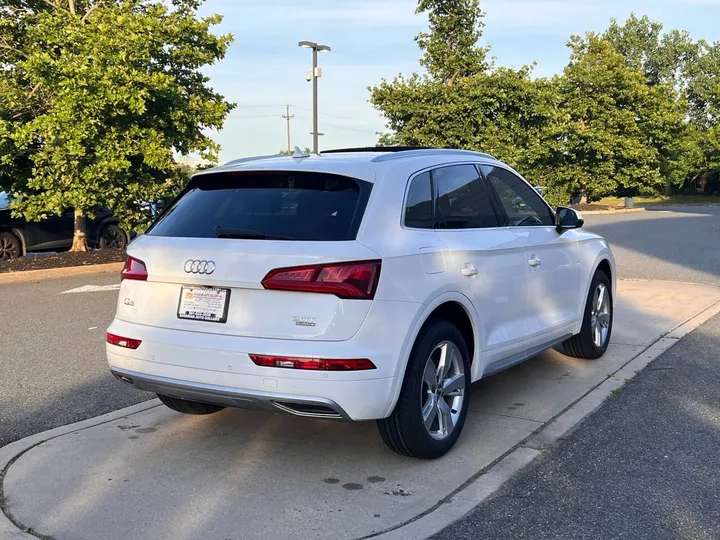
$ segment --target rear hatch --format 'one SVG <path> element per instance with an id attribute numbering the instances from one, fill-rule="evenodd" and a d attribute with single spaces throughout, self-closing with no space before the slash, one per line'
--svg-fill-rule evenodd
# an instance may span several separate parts
<path id="1" fill-rule="evenodd" d="M 155 327 L 247 337 L 345 341 L 356 333 L 367 315 L 380 274 L 380 262 L 377 254 L 355 240 L 372 187 L 371 183 L 343 176 L 317 173 L 272 171 L 268 172 L 219 173 L 196 177 L 185 192 L 146 234 L 136 239 L 128 248 L 129 258 L 118 304 L 117 319 Z"/>

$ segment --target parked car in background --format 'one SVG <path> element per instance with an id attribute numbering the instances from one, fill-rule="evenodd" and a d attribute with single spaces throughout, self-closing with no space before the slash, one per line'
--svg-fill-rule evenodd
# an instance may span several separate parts
<path id="1" fill-rule="evenodd" d="M 567 355 L 594 360 L 606 353 L 612 329 L 615 264 L 608 243 L 599 236 L 583 230 L 582 214 L 568 207 L 555 211 L 511 168 L 487 154 L 457 150 L 382 148 L 251 159 L 243 159 L 196 174 L 180 197 L 128 249 L 115 318 L 108 329 L 106 351 L 112 373 L 122 382 L 156 394 L 167 407 L 185 414 L 209 414 L 230 405 L 325 419 L 376 420 L 382 440 L 395 452 L 421 458 L 437 458 L 450 450 L 461 433 L 470 402 L 471 383 L 510 367 L 562 342 Z"/>
<path id="2" fill-rule="evenodd" d="M 65 250 L 71 247 L 74 229 L 74 219 L 73 210 L 69 209 L 60 216 L 52 216 L 40 222 L 30 222 L 23 219 L 12 217 L 8 207 L 9 199 L 6 193 L 0 192 L 0 260 L 7 260 L 23 256 L 29 252 L 34 251 Z M 102 209 L 91 219 L 87 219 L 87 231 L 88 243 L 92 247 L 115 249 L 125 249 L 131 236 L 120 227 L 118 219 L 108 210 Z"/>

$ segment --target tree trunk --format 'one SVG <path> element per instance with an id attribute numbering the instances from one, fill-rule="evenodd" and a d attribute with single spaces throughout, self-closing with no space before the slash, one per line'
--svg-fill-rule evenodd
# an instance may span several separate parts
<path id="1" fill-rule="evenodd" d="M 72 247 L 70 251 L 77 252 L 83 252 L 88 251 L 86 231 L 86 221 L 84 213 L 80 210 L 74 210 L 74 231 Z"/>

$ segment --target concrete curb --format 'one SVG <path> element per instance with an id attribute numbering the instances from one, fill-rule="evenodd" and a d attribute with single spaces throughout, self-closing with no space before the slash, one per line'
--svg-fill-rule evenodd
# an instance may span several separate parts
<path id="1" fill-rule="evenodd" d="M 76 266 L 38 270 L 33 270 L 4 273 L 0 273 L 0 285 L 8 283 L 17 283 L 71 277 L 82 275 L 113 273 L 120 273 L 125 263 L 120 262 L 118 263 L 111 263 L 81 266 Z"/>
<path id="2" fill-rule="evenodd" d="M 43 443 L 70 433 L 76 432 L 120 419 L 160 406 L 160 402 L 157 398 L 148 401 L 79 422 L 59 427 L 18 440 L 0 448 L 0 510 L 0 540 L 34 540 L 38 538 L 46 538 L 33 533 L 33 531 L 20 529 L 16 523 L 12 521 L 6 511 L 6 502 L 3 498 L 4 492 L 4 478 L 10 466 L 26 452 Z"/>
<path id="3" fill-rule="evenodd" d="M 495 492 L 508 480 L 527 465 L 542 455 L 547 446 L 555 443 L 573 430 L 578 424 L 602 405 L 605 400 L 661 354 L 698 327 L 720 312 L 720 300 L 669 331 L 565 409 L 535 432 L 512 448 L 488 466 L 472 475 L 462 486 L 419 515 L 390 529 L 367 536 L 360 539 L 401 540 L 408 538 L 428 538 L 462 517 Z M 32 531 L 23 531 L 8 513 L 2 499 L 4 478 L 10 466 L 26 452 L 49 440 L 146 411 L 161 405 L 158 399 L 149 401 L 69 425 L 63 426 L 16 441 L 0 449 L 0 540 L 33 540 L 42 537 Z"/>
<path id="4" fill-rule="evenodd" d="M 632 208 L 626 209 L 624 208 L 612 210 L 590 210 L 586 211 L 580 210 L 583 215 L 592 215 L 615 214 L 634 213 L 639 212 L 643 212 L 647 209 L 643 207 L 639 207 L 637 208 Z"/>
<path id="5" fill-rule="evenodd" d="M 532 461 L 541 456 L 547 447 L 566 436 L 587 417 L 598 409 L 613 392 L 623 386 L 649 364 L 681 339 L 720 312 L 720 302 L 717 302 L 675 328 L 661 337 L 618 370 L 588 392 L 529 437 L 511 449 L 487 467 L 474 475 L 466 483 L 426 512 L 408 523 L 401 524 L 392 530 L 365 537 L 380 540 L 403 540 L 409 538 L 421 539 L 430 537 L 464 516 L 499 489 L 503 484 Z M 442 512 L 435 511 L 442 507 Z M 481 477 L 483 482 L 477 482 Z"/>

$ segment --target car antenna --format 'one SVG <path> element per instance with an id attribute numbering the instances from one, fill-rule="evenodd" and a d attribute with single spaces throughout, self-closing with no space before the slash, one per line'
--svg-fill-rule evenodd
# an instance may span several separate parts
<path id="1" fill-rule="evenodd" d="M 295 159 L 298 159 L 310 157 L 310 154 L 307 153 L 303 151 L 297 146 L 294 147 L 294 152 L 291 156 Z"/>

